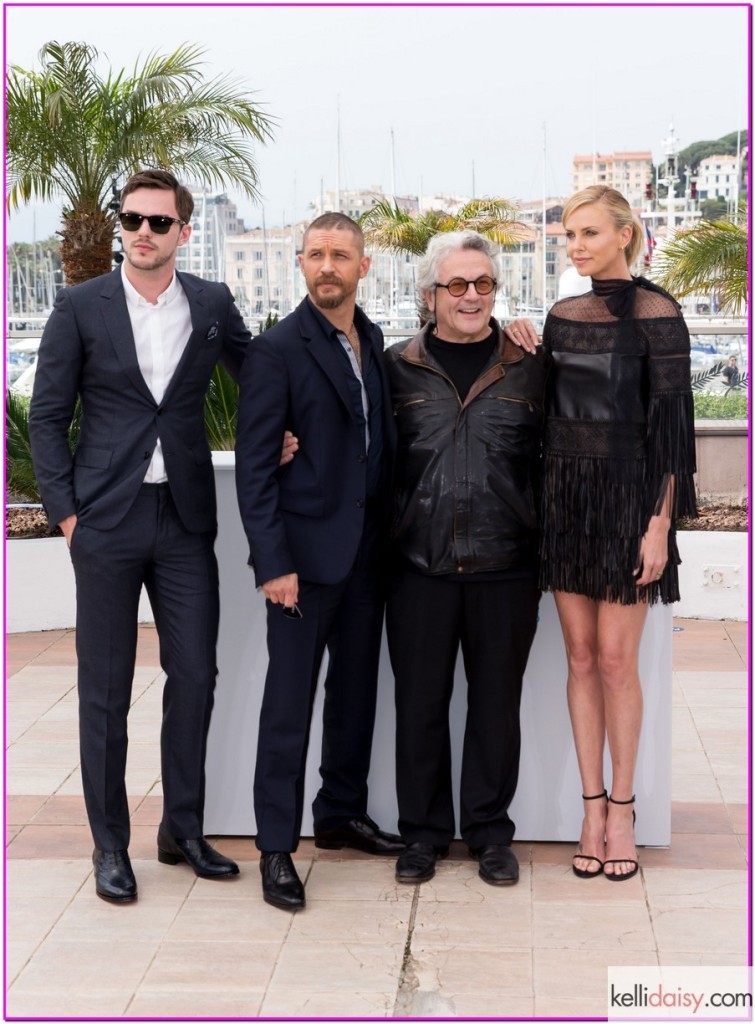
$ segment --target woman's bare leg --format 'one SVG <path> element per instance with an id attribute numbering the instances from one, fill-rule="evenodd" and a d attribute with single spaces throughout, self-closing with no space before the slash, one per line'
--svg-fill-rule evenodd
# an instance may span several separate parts
<path id="1" fill-rule="evenodd" d="M 554 596 L 564 638 L 568 664 L 567 697 L 578 763 L 584 796 L 594 796 L 604 791 L 603 770 L 603 755 L 606 731 L 603 692 L 599 669 L 598 644 L 599 603 L 580 595 L 556 591 Z M 597 873 L 601 870 L 594 858 L 602 863 L 605 859 L 606 800 L 589 800 L 584 802 L 584 815 L 580 840 L 573 863 L 577 870 Z"/>
<path id="2" fill-rule="evenodd" d="M 619 862 L 607 865 L 606 874 L 626 874 L 634 869 L 637 856 L 635 847 L 632 811 L 633 782 L 641 727 L 643 702 L 638 669 L 639 646 L 647 611 L 646 603 L 629 606 L 600 602 L 598 616 L 598 667 L 603 689 L 605 724 L 612 764 L 611 796 L 617 801 L 628 801 L 623 805 L 609 802 L 606 826 L 606 859 Z"/>

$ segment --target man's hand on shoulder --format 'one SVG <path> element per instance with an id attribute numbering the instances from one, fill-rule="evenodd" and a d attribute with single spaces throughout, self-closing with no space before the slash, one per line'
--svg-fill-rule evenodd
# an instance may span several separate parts
<path id="1" fill-rule="evenodd" d="M 295 572 L 266 581 L 261 588 L 267 599 L 274 604 L 281 604 L 288 608 L 292 608 L 298 602 L 298 576 Z"/>

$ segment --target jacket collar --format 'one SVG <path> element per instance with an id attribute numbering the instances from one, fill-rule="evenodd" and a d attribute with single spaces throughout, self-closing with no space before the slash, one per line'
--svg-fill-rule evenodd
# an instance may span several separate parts
<path id="1" fill-rule="evenodd" d="M 409 362 L 420 364 L 435 364 L 429 351 L 429 340 L 436 325 L 429 321 L 408 343 L 402 354 L 402 358 Z M 505 365 L 521 361 L 524 357 L 524 351 L 512 342 L 505 336 L 499 323 L 495 318 L 491 318 L 489 323 L 491 328 L 496 336 L 498 362 Z"/>
<path id="2" fill-rule="evenodd" d="M 123 368 L 136 388 L 151 404 L 157 405 L 143 377 L 139 365 L 128 309 L 121 268 L 117 268 L 109 274 L 103 275 L 100 293 L 103 298 L 115 304 L 105 317 L 105 325 L 118 358 Z M 208 326 L 203 319 L 205 304 L 202 293 L 204 285 L 201 279 L 176 271 L 176 279 L 185 292 L 188 299 L 193 329 L 161 402 L 163 406 L 193 361 L 196 347 L 205 335 Z"/>

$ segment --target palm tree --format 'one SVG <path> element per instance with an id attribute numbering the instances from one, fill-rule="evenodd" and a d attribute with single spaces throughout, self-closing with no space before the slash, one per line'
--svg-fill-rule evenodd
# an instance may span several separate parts
<path id="1" fill-rule="evenodd" d="M 652 266 L 652 278 L 673 294 L 679 297 L 698 291 L 717 289 L 721 312 L 736 314 L 744 310 L 747 300 L 748 248 L 746 210 L 741 210 L 737 222 L 727 219 L 712 221 L 702 220 L 692 228 L 678 231 L 664 247 L 656 252 Z"/>
<path id="2" fill-rule="evenodd" d="M 8 207 L 10 211 L 31 201 L 64 198 L 61 253 L 67 284 L 78 283 L 111 270 L 115 215 L 110 205 L 115 182 L 147 167 L 160 167 L 221 187 L 230 183 L 256 199 L 258 179 L 251 142 L 263 143 L 272 137 L 272 121 L 249 97 L 249 89 L 224 75 L 205 82 L 201 76 L 203 49 L 185 42 L 169 55 L 149 54 L 130 76 L 123 70 L 102 77 L 95 66 L 100 53 L 87 43 L 51 41 L 40 50 L 41 71 L 29 71 L 13 65 L 7 73 L 6 112 Z"/>
<path id="3" fill-rule="evenodd" d="M 518 242 L 524 234 L 525 226 L 514 220 L 515 206 L 506 199 L 472 199 L 455 214 L 432 211 L 413 216 L 399 207 L 397 203 L 384 200 L 378 203 L 359 218 L 367 244 L 380 250 L 417 255 L 423 255 L 431 238 L 437 233 L 467 229 L 472 229 L 505 246 Z"/>

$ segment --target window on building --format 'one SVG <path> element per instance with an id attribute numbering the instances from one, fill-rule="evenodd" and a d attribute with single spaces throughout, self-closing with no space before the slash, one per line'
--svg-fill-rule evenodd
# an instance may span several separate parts
<path id="1" fill-rule="evenodd" d="M 245 258 L 245 254 L 243 250 L 240 250 L 235 252 L 235 257 L 236 261 L 243 261 Z"/>
<path id="2" fill-rule="evenodd" d="M 256 287 L 255 290 L 255 296 L 260 298 L 263 294 L 263 289 L 260 287 Z"/>
<path id="3" fill-rule="evenodd" d="M 263 252 L 260 250 L 255 250 L 254 253 L 253 257 L 255 261 L 261 261 L 263 258 Z"/>
<path id="4" fill-rule="evenodd" d="M 262 279 L 263 277 L 263 269 L 261 268 L 257 268 L 255 269 L 255 273 L 254 275 L 256 279 Z"/>
<path id="5" fill-rule="evenodd" d="M 244 276 L 244 270 L 241 268 L 237 268 L 237 279 L 239 280 L 243 280 Z"/>

